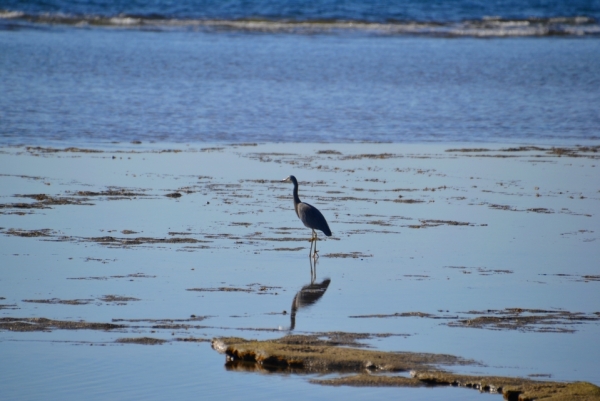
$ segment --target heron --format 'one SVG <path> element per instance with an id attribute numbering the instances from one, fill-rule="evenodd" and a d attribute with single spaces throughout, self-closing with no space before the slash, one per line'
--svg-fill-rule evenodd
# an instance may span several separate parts
<path id="1" fill-rule="evenodd" d="M 307 203 L 300 201 L 298 194 L 298 181 L 292 174 L 281 182 L 290 182 L 294 184 L 293 195 L 294 207 L 298 217 L 306 227 L 312 229 L 311 246 L 309 252 L 309 257 L 311 254 L 314 241 L 314 249 L 313 258 L 317 258 L 316 242 L 318 238 L 317 234 L 315 230 L 320 230 L 327 236 L 331 236 L 332 233 L 325 218 L 317 208 Z"/>

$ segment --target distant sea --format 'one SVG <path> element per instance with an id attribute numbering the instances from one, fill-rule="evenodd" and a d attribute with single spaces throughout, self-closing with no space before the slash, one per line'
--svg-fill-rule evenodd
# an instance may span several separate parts
<path id="1" fill-rule="evenodd" d="M 145 1 L 34 1 L 0 0 L 0 144 L 81 144 L 141 141 L 150 142 L 476 142 L 582 144 L 600 141 L 600 0 L 580 1 L 390 1 L 375 0 L 267 1 L 167 0 Z"/>

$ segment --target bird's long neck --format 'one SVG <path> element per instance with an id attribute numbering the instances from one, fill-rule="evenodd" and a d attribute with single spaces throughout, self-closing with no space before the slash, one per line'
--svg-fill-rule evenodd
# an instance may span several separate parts
<path id="1" fill-rule="evenodd" d="M 297 205 L 301 202 L 298 195 L 298 183 L 296 182 L 294 182 L 293 196 L 294 200 L 294 205 L 296 209 L 297 207 Z"/>

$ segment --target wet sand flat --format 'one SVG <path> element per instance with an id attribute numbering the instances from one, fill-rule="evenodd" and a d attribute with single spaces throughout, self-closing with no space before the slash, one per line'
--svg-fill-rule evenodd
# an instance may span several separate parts
<path id="1" fill-rule="evenodd" d="M 64 359 L 43 360 L 42 367 L 60 373 L 48 391 L 60 397 L 74 390 L 64 377 L 80 371 L 79 386 L 94 386 L 95 371 L 73 351 L 82 345 L 96 346 L 107 367 L 119 358 L 111 350 L 117 349 L 134 358 L 155 358 L 165 367 L 195 366 L 190 358 L 207 361 L 189 385 L 215 395 L 223 391 L 221 382 L 254 384 L 274 392 L 286 376 L 285 389 L 303 389 L 319 399 L 337 395 L 357 399 L 365 393 L 346 393 L 341 387 L 354 384 L 342 372 L 276 371 L 259 378 L 263 370 L 226 368 L 226 359 L 211 348 L 212 339 L 238 337 L 247 340 L 278 340 L 292 334 L 320 338 L 353 338 L 347 347 L 382 352 L 397 352 L 451 356 L 461 363 L 432 365 L 436 369 L 463 376 L 518 378 L 530 381 L 587 382 L 600 386 L 598 337 L 600 333 L 600 218 L 600 147 L 570 147 L 463 144 L 218 144 L 198 146 L 135 143 L 83 148 L 20 146 L 0 148 L 0 344 L 11 364 L 0 384 L 5 399 L 15 398 L 22 391 L 36 399 L 36 386 L 23 390 L 24 383 L 48 384 L 30 368 L 36 358 L 65 346 Z M 300 198 L 323 211 L 334 236 L 319 235 L 317 262 L 308 257 L 310 234 L 293 212 L 292 186 L 280 181 L 292 173 L 299 179 Z M 480 397 L 476 391 L 446 388 L 441 399 Z M 410 380 L 404 373 L 365 371 L 379 380 Z M 402 388 L 382 389 L 381 397 L 428 390 Z M 163 382 L 163 390 L 152 393 L 152 397 L 186 391 Z M 139 388 L 161 375 L 159 370 L 137 377 Z M 240 389 L 229 394 L 236 399 L 247 395 Z M 115 377 L 99 374 L 108 383 Z M 21 348 L 21 356 L 7 350 Z"/>

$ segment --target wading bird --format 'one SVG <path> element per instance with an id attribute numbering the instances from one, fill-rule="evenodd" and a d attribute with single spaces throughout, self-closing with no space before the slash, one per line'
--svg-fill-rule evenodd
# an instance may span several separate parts
<path id="1" fill-rule="evenodd" d="M 314 253 L 312 254 L 315 259 L 318 255 L 317 254 L 316 243 L 318 238 L 315 230 L 320 230 L 327 236 L 331 236 L 332 234 L 327 222 L 321 212 L 315 207 L 307 203 L 300 201 L 298 194 L 298 180 L 292 175 L 289 176 L 281 182 L 291 182 L 294 184 L 293 195 L 294 206 L 297 215 L 306 227 L 312 230 L 311 246 L 309 252 L 309 257 L 311 254 L 314 241 Z"/>

